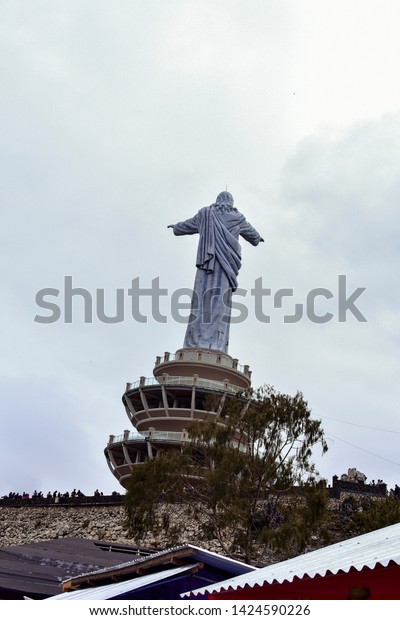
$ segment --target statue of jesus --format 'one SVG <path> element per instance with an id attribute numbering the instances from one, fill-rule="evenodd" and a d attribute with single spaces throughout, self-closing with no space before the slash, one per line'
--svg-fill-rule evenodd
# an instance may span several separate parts
<path id="1" fill-rule="evenodd" d="M 231 295 L 237 288 L 237 278 L 241 263 L 241 247 L 238 241 L 239 235 L 254 246 L 264 241 L 256 230 L 247 222 L 245 218 L 234 206 L 233 196 L 226 190 L 218 195 L 215 203 L 202 209 L 192 218 L 167 227 L 172 229 L 175 235 L 200 234 L 196 264 L 197 269 L 191 303 L 191 310 L 183 348 L 194 348 L 213 349 L 227 353 L 228 349 L 231 313 Z"/>

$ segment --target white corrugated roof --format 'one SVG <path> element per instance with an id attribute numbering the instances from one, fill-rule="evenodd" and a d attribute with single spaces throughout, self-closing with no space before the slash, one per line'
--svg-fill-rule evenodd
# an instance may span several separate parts
<path id="1" fill-rule="evenodd" d="M 64 599 L 87 600 L 108 600 L 117 596 L 143 587 L 175 576 L 189 571 L 196 568 L 197 564 L 194 564 L 166 570 L 113 584 L 73 591 L 64 593 L 50 597 L 46 600 Z"/>
<path id="2" fill-rule="evenodd" d="M 77 589 L 71 592 L 67 592 L 50 597 L 48 600 L 61 599 L 106 600 L 117 596 L 169 578 L 189 571 L 201 562 L 230 572 L 230 574 L 241 574 L 244 572 L 254 572 L 255 568 L 246 564 L 193 545 L 183 545 L 153 553 L 144 557 L 140 557 L 122 564 L 90 572 L 79 576 L 98 576 L 111 571 L 117 573 L 119 569 L 123 569 L 132 566 L 139 565 L 146 562 L 150 559 L 161 558 L 168 554 L 187 549 L 194 551 L 190 558 L 194 563 L 177 568 L 162 570 L 156 573 L 123 581 L 113 584 L 87 588 Z"/>
<path id="3" fill-rule="evenodd" d="M 198 562 L 203 562 L 210 565 L 227 571 L 233 575 L 255 570 L 254 567 L 237 560 L 223 556 L 214 552 L 189 544 L 184 544 L 179 546 L 169 548 L 142 556 L 140 556 L 123 563 L 75 575 L 73 579 L 85 577 L 100 576 L 103 574 L 112 572 L 115 573 L 122 569 L 136 566 L 158 558 L 161 560 L 163 557 L 179 551 L 192 550 L 191 558 Z M 71 581 L 71 577 L 62 581 L 63 584 Z"/>
<path id="4" fill-rule="evenodd" d="M 386 567 L 390 561 L 400 564 L 400 523 L 384 528 L 307 553 L 300 556 L 247 573 L 191 592 L 187 592 L 181 595 L 182 597 L 217 592 L 231 588 L 235 590 L 239 588 L 260 586 L 274 582 L 282 583 L 286 580 L 290 582 L 296 577 L 301 579 L 305 576 L 312 577 L 317 575 L 324 576 L 328 571 L 334 574 L 340 571 L 348 572 L 352 568 L 359 570 L 365 567 L 373 568 L 378 564 Z"/>
<path id="5" fill-rule="evenodd" d="M 238 574 L 242 574 L 246 572 L 253 572 L 257 569 L 255 567 L 242 562 L 219 554 L 190 544 L 189 547 L 196 551 L 195 555 L 193 557 L 194 560 L 228 571 L 232 574 L 236 573 Z"/>

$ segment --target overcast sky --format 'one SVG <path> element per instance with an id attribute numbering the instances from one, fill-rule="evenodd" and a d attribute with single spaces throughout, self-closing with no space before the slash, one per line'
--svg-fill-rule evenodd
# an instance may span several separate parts
<path id="1" fill-rule="evenodd" d="M 185 326 L 170 319 L 170 296 L 163 297 L 159 309 L 169 317 L 166 325 L 151 318 L 144 324 L 132 319 L 127 293 L 124 321 L 109 325 L 96 318 L 96 289 L 103 289 L 107 314 L 115 314 L 117 288 L 128 290 L 134 277 L 146 288 L 155 277 L 170 294 L 177 288 L 193 286 L 197 237 L 174 237 L 167 225 L 190 217 L 228 186 L 238 208 L 267 241 L 256 248 L 243 241 L 239 286 L 249 291 L 258 277 L 270 291 L 293 288 L 280 309 L 265 297 L 264 312 L 272 317 L 269 324 L 256 320 L 253 297 L 247 294 L 248 320 L 231 327 L 230 354 L 252 368 L 254 387 L 267 383 L 286 393 L 303 392 L 315 417 L 321 418 L 329 444 L 328 454 L 314 457 L 321 475 L 329 480 L 355 466 L 371 480 L 381 478 L 392 487 L 400 481 L 398 389 L 399 385 L 399 290 L 398 286 L 400 166 L 400 7 L 397 0 L 211 0 L 2 0 L 0 7 L 0 157 L 1 251 L 0 394 L 1 420 L 0 495 L 14 491 L 121 490 L 107 466 L 103 452 L 109 437 L 131 427 L 120 399 L 128 381 L 151 375 L 156 356 L 182 347 Z M 73 286 L 88 289 L 94 300 L 94 322 L 85 324 L 82 301 L 74 300 L 72 323 L 66 323 L 63 305 L 65 276 L 72 276 Z M 328 323 L 314 323 L 306 315 L 296 323 L 283 322 L 315 287 L 331 290 L 332 299 L 317 298 L 315 313 L 334 315 Z M 33 320 L 50 314 L 35 303 L 36 293 L 45 288 L 59 289 L 60 320 L 45 324 Z M 339 275 L 346 276 L 347 298 L 358 288 L 365 288 L 354 303 L 366 321 L 359 321 L 351 311 L 339 322 Z M 143 301 L 142 314 L 151 310 Z"/>

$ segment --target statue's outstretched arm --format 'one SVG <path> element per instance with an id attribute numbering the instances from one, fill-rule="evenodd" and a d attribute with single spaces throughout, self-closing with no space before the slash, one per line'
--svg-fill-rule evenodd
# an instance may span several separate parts
<path id="1" fill-rule="evenodd" d="M 257 245 L 261 242 L 264 242 L 264 240 L 254 227 L 249 224 L 245 219 L 240 227 L 240 235 L 247 241 L 253 245 Z"/>
<path id="2" fill-rule="evenodd" d="M 174 235 L 187 235 L 194 234 L 199 232 L 198 217 L 197 213 L 195 216 L 187 220 L 178 223 L 174 225 L 170 225 L 166 228 L 173 228 Z"/>

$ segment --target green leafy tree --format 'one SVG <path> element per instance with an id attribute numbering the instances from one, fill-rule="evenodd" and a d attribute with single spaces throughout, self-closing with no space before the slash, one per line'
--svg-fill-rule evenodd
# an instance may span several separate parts
<path id="1" fill-rule="evenodd" d="M 276 392 L 271 386 L 265 386 L 252 394 L 251 398 L 238 396 L 227 401 L 222 411 L 206 420 L 193 423 L 188 430 L 191 442 L 180 451 L 170 451 L 158 454 L 156 458 L 134 468 L 126 495 L 127 521 L 131 535 L 138 541 L 146 532 L 160 533 L 171 506 L 178 503 L 189 519 L 197 520 L 204 540 L 216 539 L 226 555 L 242 557 L 249 563 L 265 548 L 284 545 L 288 552 L 302 550 L 325 513 L 327 497 L 326 492 L 317 481 L 317 473 L 311 460 L 313 447 L 319 445 L 324 453 L 327 447 L 320 421 L 312 419 L 310 408 L 300 392 L 292 396 Z M 282 499 L 294 486 L 302 488 L 301 496 L 295 501 L 285 503 Z M 212 412 L 214 403 L 208 402 L 208 407 Z"/>
<path id="2" fill-rule="evenodd" d="M 355 513 L 354 520 L 356 527 L 360 533 L 365 533 L 389 526 L 400 522 L 400 500 L 390 496 L 383 499 L 370 500 L 364 503 L 361 511 Z"/>

